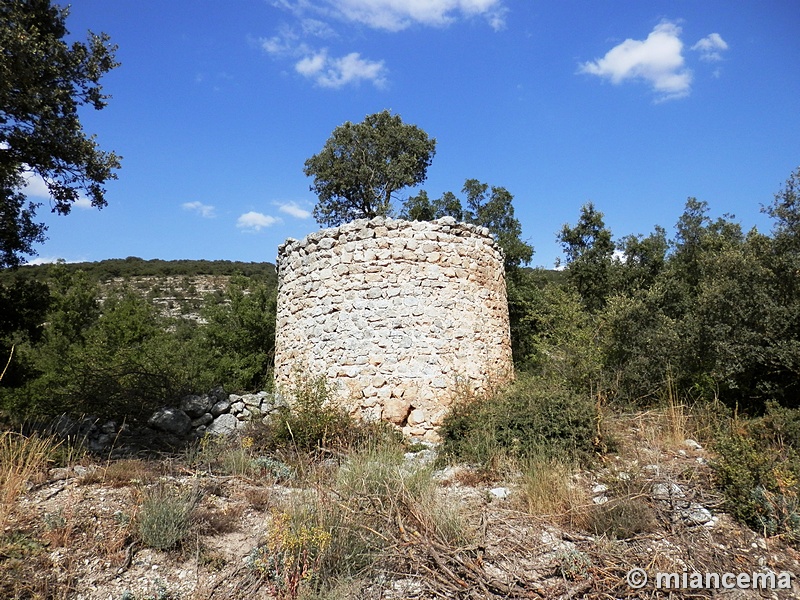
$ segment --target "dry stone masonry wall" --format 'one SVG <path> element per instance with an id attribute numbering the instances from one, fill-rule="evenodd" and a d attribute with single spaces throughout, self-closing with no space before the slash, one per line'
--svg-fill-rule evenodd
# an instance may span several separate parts
<path id="1" fill-rule="evenodd" d="M 297 370 L 314 375 L 324 375 L 333 383 L 342 403 L 355 415 L 370 420 L 385 419 L 402 428 L 407 435 L 436 440 L 436 430 L 459 385 L 468 385 L 477 390 L 510 377 L 512 368 L 510 337 L 502 251 L 486 229 L 445 218 L 430 222 L 413 222 L 380 218 L 354 221 L 340 227 L 322 230 L 299 241 L 291 239 L 279 247 L 277 264 L 279 277 L 275 365 L 277 386 L 289 387 Z"/>

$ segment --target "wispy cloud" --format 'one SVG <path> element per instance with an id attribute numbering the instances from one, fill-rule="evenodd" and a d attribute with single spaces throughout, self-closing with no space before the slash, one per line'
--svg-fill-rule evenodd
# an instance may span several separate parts
<path id="1" fill-rule="evenodd" d="M 337 89 L 350 84 L 366 81 L 379 88 L 383 88 L 386 84 L 387 71 L 383 61 L 374 61 L 362 58 L 359 53 L 353 52 L 341 57 L 329 57 L 327 50 L 323 50 L 313 55 L 305 57 L 295 64 L 295 70 L 300 74 L 313 80 L 322 87 Z"/>
<path id="2" fill-rule="evenodd" d="M 51 256 L 41 257 L 43 256 L 38 256 L 26 261 L 25 265 L 33 266 L 47 264 L 54 264 L 59 262 L 72 263 L 81 262 L 85 262 L 80 260 L 76 261 L 74 260 L 70 261 L 66 260 L 61 257 Z"/>
<path id="3" fill-rule="evenodd" d="M 280 222 L 278 218 L 253 211 L 251 211 L 241 215 L 238 219 L 236 226 L 246 232 L 256 232 Z"/>
<path id="4" fill-rule="evenodd" d="M 690 92 L 692 77 L 691 71 L 685 67 L 683 52 L 683 43 L 680 38 L 681 29 L 675 22 L 663 21 L 643 40 L 627 39 L 607 52 L 604 57 L 581 65 L 578 71 L 608 79 L 616 85 L 628 80 L 642 80 L 649 84 L 660 100 L 674 99 L 687 96 Z"/>
<path id="5" fill-rule="evenodd" d="M 712 33 L 703 38 L 691 47 L 691 50 L 700 52 L 702 60 L 714 62 L 722 60 L 722 52 L 728 49 L 728 45 L 718 33 Z"/>
<path id="6" fill-rule="evenodd" d="M 44 179 L 38 174 L 32 170 L 27 169 L 23 172 L 22 176 L 25 181 L 22 191 L 28 196 L 39 198 L 50 199 L 51 195 Z M 93 208 L 90 200 L 83 195 L 79 195 L 78 199 L 72 203 L 72 207 L 83 209 L 89 209 Z"/>
<path id="7" fill-rule="evenodd" d="M 274 58 L 283 59 L 289 58 L 294 60 L 294 70 L 299 74 L 313 81 L 321 87 L 338 89 L 350 84 L 355 84 L 365 81 L 383 89 L 387 80 L 387 70 L 383 61 L 378 61 L 362 58 L 360 53 L 353 52 L 341 57 L 331 56 L 327 48 L 314 49 L 302 40 L 293 30 L 284 28 L 279 34 L 269 38 L 262 38 L 258 41 L 262 49 Z"/>
<path id="8" fill-rule="evenodd" d="M 216 216 L 215 211 L 215 207 L 211 205 L 207 205 L 197 201 L 183 203 L 181 206 L 184 210 L 197 213 L 204 218 L 212 218 Z"/>
<path id="9" fill-rule="evenodd" d="M 306 219 L 311 216 L 311 212 L 298 206 L 296 202 L 286 202 L 284 203 L 277 203 L 280 212 L 287 214 L 296 218 L 302 219 Z"/>
<path id="10" fill-rule="evenodd" d="M 333 40 L 339 42 L 344 37 L 336 30 L 335 25 L 353 23 L 384 31 L 395 32 L 416 25 L 436 27 L 445 27 L 461 19 L 479 17 L 485 19 L 495 31 L 504 29 L 507 10 L 503 0 L 272 0 L 273 6 L 286 10 L 294 17 L 293 25 L 282 24 L 273 36 L 259 38 L 258 43 L 262 50 L 276 60 L 293 60 L 295 72 L 325 88 L 337 89 L 367 81 L 378 88 L 384 88 L 388 80 L 388 68 L 383 60 L 365 57 L 358 51 L 339 53 L 330 50 Z"/>
<path id="11" fill-rule="evenodd" d="M 332 7 L 345 19 L 367 25 L 373 28 L 391 31 L 400 31 L 414 24 L 438 27 L 446 26 L 461 18 L 484 17 L 493 29 L 498 30 L 505 26 L 505 17 L 507 10 L 501 0 L 327 0 L 327 4 Z"/>
<path id="12" fill-rule="evenodd" d="M 88 198 L 84 196 L 80 196 L 71 206 L 76 207 L 82 209 L 89 209 L 93 208 L 91 202 Z"/>

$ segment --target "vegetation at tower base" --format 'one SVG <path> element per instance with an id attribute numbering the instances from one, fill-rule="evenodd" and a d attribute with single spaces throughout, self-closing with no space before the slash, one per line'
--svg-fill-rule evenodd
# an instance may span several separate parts
<path id="1" fill-rule="evenodd" d="M 431 139 L 421 128 L 404 123 L 399 115 L 393 115 L 387 110 L 366 116 L 363 122 L 356 124 L 347 122 L 335 129 L 321 151 L 305 162 L 304 173 L 315 180 L 310 189 L 318 195 L 319 200 L 313 210 L 315 219 L 324 226 L 337 226 L 356 219 L 390 215 L 392 196 L 401 189 L 423 183 L 435 152 L 436 139 Z"/>

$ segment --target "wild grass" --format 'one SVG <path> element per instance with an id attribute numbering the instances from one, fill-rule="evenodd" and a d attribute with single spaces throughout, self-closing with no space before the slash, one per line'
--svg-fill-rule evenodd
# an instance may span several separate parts
<path id="1" fill-rule="evenodd" d="M 41 437 L 35 434 L 28 436 L 7 431 L 0 434 L 0 534 L 4 530 L 15 508 L 16 503 L 19 497 L 26 489 L 26 485 L 35 476 L 45 470 L 54 450 L 59 444 L 51 437 Z"/>
<path id="2" fill-rule="evenodd" d="M 272 523 L 267 539 L 252 551 L 251 566 L 270 583 L 272 591 L 278 598 L 296 598 L 302 593 L 327 598 L 343 585 L 349 590 L 361 578 L 375 578 L 378 568 L 391 569 L 414 553 L 413 549 L 401 550 L 408 542 L 434 540 L 443 547 L 457 548 L 469 539 L 469 531 L 458 507 L 443 502 L 437 495 L 431 468 L 405 463 L 401 445 L 385 443 L 354 451 L 346 457 L 327 483 L 305 490 L 297 490 L 272 509 Z"/>
<path id="3" fill-rule="evenodd" d="M 554 458 L 542 457 L 531 457 L 522 463 L 519 487 L 519 498 L 525 511 L 533 515 L 541 516 L 571 525 L 585 522 L 586 514 L 591 502 L 585 489 L 575 480 L 576 466 Z"/>
<path id="4" fill-rule="evenodd" d="M 193 514 L 201 499 L 201 495 L 198 489 L 182 490 L 169 487 L 163 484 L 158 484 L 144 492 L 136 519 L 136 527 L 139 538 L 144 546 L 160 550 L 168 550 L 174 548 L 186 538 L 190 530 L 192 523 Z"/>

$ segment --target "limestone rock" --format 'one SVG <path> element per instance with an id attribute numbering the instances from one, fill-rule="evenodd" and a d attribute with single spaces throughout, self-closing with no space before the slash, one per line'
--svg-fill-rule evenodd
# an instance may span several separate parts
<path id="1" fill-rule="evenodd" d="M 214 435 L 228 435 L 234 432 L 238 426 L 238 419 L 233 414 L 222 414 L 214 420 L 211 424 L 207 426 L 206 433 Z"/>
<path id="2" fill-rule="evenodd" d="M 213 401 L 209 395 L 188 395 L 181 399 L 179 408 L 188 415 L 192 419 L 197 418 L 208 412 L 213 405 Z"/>
<path id="3" fill-rule="evenodd" d="M 171 407 L 164 407 L 152 415 L 148 421 L 148 425 L 153 428 L 169 433 L 180 436 L 184 435 L 189 432 L 191 425 L 191 419 L 185 412 L 177 408 Z"/>
<path id="4" fill-rule="evenodd" d="M 210 412 L 213 417 L 218 417 L 224 413 L 228 412 L 231 407 L 231 403 L 226 399 L 217 401 L 211 408 Z"/>

